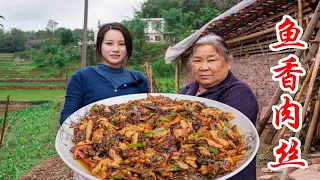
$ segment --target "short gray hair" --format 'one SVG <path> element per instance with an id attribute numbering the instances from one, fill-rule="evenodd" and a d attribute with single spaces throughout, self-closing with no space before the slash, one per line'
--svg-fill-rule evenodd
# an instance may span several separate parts
<path id="1" fill-rule="evenodd" d="M 192 56 L 196 48 L 200 45 L 213 45 L 218 51 L 219 54 L 221 52 L 226 62 L 227 62 L 232 59 L 233 56 L 230 54 L 229 49 L 226 43 L 220 36 L 213 34 L 209 34 L 200 38 L 196 41 L 192 50 L 192 52 L 190 56 L 190 61 L 192 58 Z"/>

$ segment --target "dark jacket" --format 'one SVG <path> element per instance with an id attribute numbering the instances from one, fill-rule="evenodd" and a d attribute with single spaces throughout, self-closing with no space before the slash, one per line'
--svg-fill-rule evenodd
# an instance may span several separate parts
<path id="1" fill-rule="evenodd" d="M 104 65 L 100 64 L 94 67 L 92 66 L 79 70 L 73 74 L 69 80 L 66 91 L 65 101 L 63 109 L 60 115 L 60 124 L 62 124 L 72 113 L 85 106 L 96 101 L 117 96 L 132 94 L 141 93 L 149 93 L 148 80 L 144 75 L 137 71 L 129 70 L 125 68 L 115 69 L 111 70 L 111 74 L 109 69 L 109 72 L 107 76 L 105 72 L 107 69 L 97 68 Z M 121 78 L 129 81 L 124 81 L 120 86 L 116 87 L 110 82 L 109 78 L 118 79 L 112 76 L 119 76 L 116 71 L 125 71 L 126 76 L 121 76 Z"/>
<path id="2" fill-rule="evenodd" d="M 258 105 L 257 100 L 254 94 L 249 86 L 243 82 L 239 80 L 229 71 L 227 78 L 219 84 L 210 88 L 206 91 L 197 96 L 202 97 L 217 101 L 228 105 L 238 110 L 248 117 L 255 126 L 257 118 L 258 112 Z M 254 158 L 250 164 L 238 174 L 228 179 L 237 180 L 256 180 L 256 159 Z M 183 94 L 195 96 L 199 86 L 198 82 L 193 82 L 182 89 L 179 93 Z"/>

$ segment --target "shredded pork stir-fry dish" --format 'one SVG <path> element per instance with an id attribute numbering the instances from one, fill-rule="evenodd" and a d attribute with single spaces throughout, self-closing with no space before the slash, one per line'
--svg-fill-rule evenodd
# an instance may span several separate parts
<path id="1" fill-rule="evenodd" d="M 75 144 L 71 150 L 75 159 L 80 159 L 89 165 L 91 173 L 96 177 L 102 179 L 128 179 L 132 180 L 145 179 L 151 180 L 174 179 L 190 179 L 194 180 L 213 179 L 220 177 L 234 170 L 243 158 L 245 153 L 244 136 L 240 134 L 238 128 L 229 122 L 235 117 L 230 113 L 225 112 L 213 107 L 209 107 L 203 103 L 186 100 L 174 100 L 167 97 L 159 96 L 152 96 L 148 94 L 147 98 L 139 100 L 130 101 L 126 103 L 109 106 L 96 104 L 92 106 L 87 117 L 81 119 L 79 123 L 71 126 L 74 130 L 73 143 Z"/>

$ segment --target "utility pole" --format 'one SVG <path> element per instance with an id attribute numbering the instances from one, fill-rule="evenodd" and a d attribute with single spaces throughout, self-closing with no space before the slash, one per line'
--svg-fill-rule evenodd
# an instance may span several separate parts
<path id="1" fill-rule="evenodd" d="M 84 24 L 83 29 L 82 46 L 81 63 L 81 68 L 85 68 L 86 66 L 86 59 L 87 43 L 87 27 L 88 11 L 88 0 L 85 0 L 84 13 Z"/>

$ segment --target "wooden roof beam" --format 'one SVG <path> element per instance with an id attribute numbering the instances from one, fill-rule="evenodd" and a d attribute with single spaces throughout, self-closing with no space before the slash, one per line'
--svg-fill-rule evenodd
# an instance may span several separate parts
<path id="1" fill-rule="evenodd" d="M 252 41 L 256 41 L 257 40 L 262 41 L 266 41 L 270 38 L 270 39 L 274 39 L 276 36 L 276 34 L 274 33 L 267 33 L 269 34 L 262 35 L 258 37 L 242 41 L 236 42 L 238 43 L 230 44 L 229 47 L 231 49 L 234 47 L 241 45 L 241 44 L 252 43 Z M 267 40 L 263 40 L 263 39 L 267 39 Z"/>
<path id="2" fill-rule="evenodd" d="M 240 37 L 229 40 L 228 40 L 225 42 L 229 45 L 237 42 L 246 40 L 250 39 L 263 35 L 267 34 L 271 32 L 275 31 L 275 27 L 271 27 L 271 28 L 264 30 L 263 30 L 259 32 L 248 35 L 247 35 Z"/>

